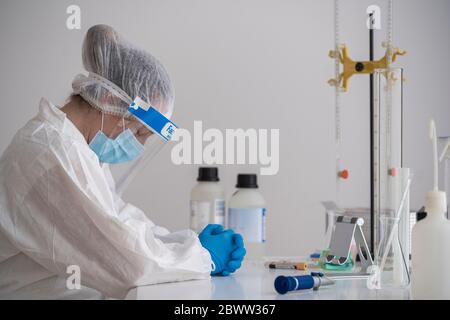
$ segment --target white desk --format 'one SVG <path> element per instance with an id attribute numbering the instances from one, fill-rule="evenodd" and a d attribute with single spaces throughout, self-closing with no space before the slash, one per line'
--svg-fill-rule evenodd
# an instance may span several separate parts
<path id="1" fill-rule="evenodd" d="M 305 272 L 290 270 L 275 270 L 264 267 L 263 262 L 247 262 L 233 275 L 226 277 L 212 277 L 211 280 L 199 280 L 144 286 L 132 289 L 126 299 L 171 299 L 180 300 L 184 299 L 189 300 L 232 299 L 285 300 L 330 299 L 344 300 L 342 299 L 410 299 L 410 294 L 409 289 L 392 289 L 370 290 L 366 288 L 366 280 L 338 280 L 335 285 L 323 287 L 317 291 L 309 290 L 291 292 L 284 295 L 278 295 L 274 289 L 274 279 L 279 275 L 299 275 Z"/>

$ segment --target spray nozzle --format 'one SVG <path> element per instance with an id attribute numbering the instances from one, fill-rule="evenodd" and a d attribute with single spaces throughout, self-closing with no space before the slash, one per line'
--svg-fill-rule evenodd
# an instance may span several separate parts
<path id="1" fill-rule="evenodd" d="M 437 139 L 436 128 L 435 123 L 433 119 L 431 119 L 430 122 L 429 137 L 432 142 L 433 146 L 433 150 L 434 168 L 434 186 L 433 190 L 438 192 L 438 164 L 437 143 Z"/>

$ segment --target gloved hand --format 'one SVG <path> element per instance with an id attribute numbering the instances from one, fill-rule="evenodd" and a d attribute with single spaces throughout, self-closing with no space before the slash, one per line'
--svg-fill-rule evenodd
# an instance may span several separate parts
<path id="1" fill-rule="evenodd" d="M 223 226 L 215 224 L 208 224 L 199 235 L 199 239 L 201 243 L 209 252 L 213 262 L 213 269 L 210 275 L 221 275 L 226 276 L 235 271 L 240 267 L 246 252 L 244 246 L 243 239 L 241 235 L 235 233 L 231 230 L 225 230 L 224 232 Z"/>
<path id="2" fill-rule="evenodd" d="M 244 245 L 243 237 L 239 234 L 234 233 L 233 236 L 233 240 L 235 247 L 234 251 L 231 254 L 231 258 L 228 263 L 226 269 L 222 272 L 222 276 L 228 276 L 229 274 L 234 272 L 241 267 L 241 264 L 245 256 L 246 252 Z"/>

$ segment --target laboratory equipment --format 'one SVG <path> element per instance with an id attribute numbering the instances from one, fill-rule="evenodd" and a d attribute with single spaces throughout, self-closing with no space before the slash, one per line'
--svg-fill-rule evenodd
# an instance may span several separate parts
<path id="1" fill-rule="evenodd" d="M 448 253 L 450 245 L 450 222 L 445 216 L 447 209 L 446 196 L 445 192 L 438 190 L 438 171 L 437 138 L 433 119 L 430 123 L 430 135 L 433 145 L 434 171 L 434 188 L 426 194 L 426 202 L 425 207 L 427 214 L 426 218 L 420 221 L 414 226 L 412 236 L 412 281 L 411 283 L 412 295 L 414 299 L 450 299 L 450 275 L 447 268 L 450 264 L 450 257 Z"/>
<path id="2" fill-rule="evenodd" d="M 352 246 L 353 244 L 359 256 L 361 263 L 361 268 L 365 273 L 373 263 L 372 257 L 363 233 L 361 227 L 364 223 L 364 219 L 360 218 L 342 216 L 338 216 L 335 223 L 332 231 L 329 249 L 322 259 L 324 269 L 344 270 L 352 268 L 356 259 L 356 255 L 352 255 Z"/>
<path id="3" fill-rule="evenodd" d="M 368 59 L 352 59 L 349 54 L 351 45 L 340 43 L 345 30 L 342 26 L 341 11 L 362 9 L 363 4 L 351 5 L 347 2 L 335 0 L 334 5 L 335 38 L 334 49 L 329 52 L 329 56 L 334 59 L 335 77 L 328 82 L 335 88 L 336 193 L 336 204 L 326 206 L 326 245 L 332 246 L 331 236 L 336 224 L 337 217 L 341 215 L 363 218 L 366 223 L 361 232 L 368 241 L 368 247 L 375 264 L 383 260 L 387 243 L 393 229 L 395 241 L 389 243 L 389 254 L 382 268 L 383 272 L 392 267 L 392 263 L 397 262 L 394 270 L 406 268 L 405 272 L 409 272 L 410 241 L 411 231 L 409 208 L 409 193 L 408 191 L 402 205 L 402 213 L 399 217 L 399 221 L 394 220 L 404 194 L 406 183 L 410 177 L 409 169 L 402 167 L 403 95 L 403 69 L 391 66 L 399 57 L 407 52 L 393 46 L 393 0 L 385 1 L 386 6 L 371 5 L 365 11 L 368 30 Z M 353 95 L 352 85 L 360 91 L 361 75 L 368 75 L 369 94 L 367 98 L 368 112 L 367 124 L 369 138 L 367 152 L 369 156 L 367 171 L 361 166 L 352 170 L 349 166 L 355 157 L 354 146 L 351 150 L 353 157 L 349 156 L 343 139 L 342 114 L 343 106 L 349 108 L 357 102 L 358 107 L 362 103 L 356 100 L 363 94 Z M 378 30 L 385 29 L 385 38 L 382 44 L 384 55 L 378 59 L 374 58 L 376 52 L 375 43 Z M 361 181 L 368 181 L 370 203 L 366 203 L 361 190 Z M 340 256 L 336 261 L 348 259 L 350 255 Z M 402 281 L 409 278 L 397 276 L 402 272 L 396 272 L 394 277 L 399 277 Z M 394 243 L 395 250 L 391 248 Z"/>
<path id="4" fill-rule="evenodd" d="M 374 134 L 376 138 L 374 143 L 377 159 L 374 174 L 376 178 L 373 183 L 374 193 L 374 214 L 373 229 L 375 257 L 375 262 L 378 267 L 375 288 L 394 287 L 400 288 L 409 285 L 410 260 L 411 216 L 409 205 L 409 192 L 412 176 L 409 169 L 402 167 L 402 132 L 403 70 L 399 68 L 389 68 L 375 70 L 374 75 Z"/>
<path id="5" fill-rule="evenodd" d="M 198 174 L 197 183 L 194 187 L 191 192 L 190 208 L 191 212 L 190 219 L 190 228 L 198 233 L 208 224 L 216 224 L 225 225 L 225 194 L 223 188 L 219 185 L 218 167 L 199 167 Z"/>
<path id="6" fill-rule="evenodd" d="M 411 283 L 412 295 L 414 299 L 450 299 L 450 276 L 448 272 L 448 267 L 450 263 L 450 258 L 448 254 L 450 241 L 450 222 L 445 218 L 446 206 L 446 199 L 445 192 L 439 191 L 429 191 L 426 196 L 426 205 L 427 217 L 416 224 L 413 229 L 412 240 L 412 262 Z"/>
<path id="7" fill-rule="evenodd" d="M 311 262 L 310 263 L 306 262 L 302 262 L 282 261 L 272 261 L 274 262 L 269 262 L 265 265 L 267 265 L 269 269 L 288 269 L 301 270 L 303 271 L 308 269 L 309 268 L 320 268 L 320 266 Z"/>
<path id="8" fill-rule="evenodd" d="M 247 259 L 252 260 L 259 260 L 264 256 L 266 239 L 265 235 L 266 207 L 264 198 L 258 190 L 257 179 L 256 174 L 239 174 L 237 178 L 237 186 L 238 190 L 233 194 L 229 201 L 228 218 L 228 227 L 243 236 L 246 242 L 247 255 Z"/>
<path id="9" fill-rule="evenodd" d="M 370 269 L 369 271 L 371 272 L 338 272 L 332 273 L 328 272 L 324 273 L 328 278 L 336 281 L 345 280 L 357 280 L 355 279 L 363 280 L 367 280 L 373 276 L 374 274 Z"/>
<path id="10" fill-rule="evenodd" d="M 293 276 L 279 276 L 275 279 L 274 283 L 275 289 L 279 294 L 285 294 L 290 291 L 302 290 L 309 289 L 318 290 L 322 286 L 334 285 L 335 281 L 329 278 L 322 273 L 313 272 L 309 275 Z"/>
<path id="11" fill-rule="evenodd" d="M 376 255 L 375 266 L 372 270 L 376 275 L 371 279 L 373 283 L 368 283 L 370 288 L 379 289 L 387 287 L 391 287 L 400 288 L 408 286 L 410 282 L 409 253 L 406 256 L 405 248 L 409 243 L 409 239 L 401 236 L 405 234 L 409 234 L 409 225 L 410 219 L 408 206 L 409 200 L 409 193 L 411 181 L 411 177 L 408 169 L 403 169 L 399 172 L 403 182 L 403 193 L 396 211 L 393 215 L 389 213 L 380 217 L 381 221 L 381 236 Z M 407 222 L 406 229 L 402 229 Z"/>

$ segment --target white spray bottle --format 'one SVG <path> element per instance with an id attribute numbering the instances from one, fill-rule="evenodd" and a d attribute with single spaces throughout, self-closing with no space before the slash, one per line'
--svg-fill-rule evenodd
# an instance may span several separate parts
<path id="1" fill-rule="evenodd" d="M 425 219 L 418 222 L 414 227 L 412 231 L 412 251 L 411 256 L 412 262 L 411 285 L 412 297 L 415 299 L 450 299 L 450 275 L 449 271 L 450 261 L 450 221 L 445 216 L 447 208 L 445 192 L 438 190 L 438 165 L 436 128 L 433 119 L 430 122 L 430 138 L 433 144 L 434 170 L 434 188 L 426 194 L 425 204 L 425 208 L 427 215 Z"/>

